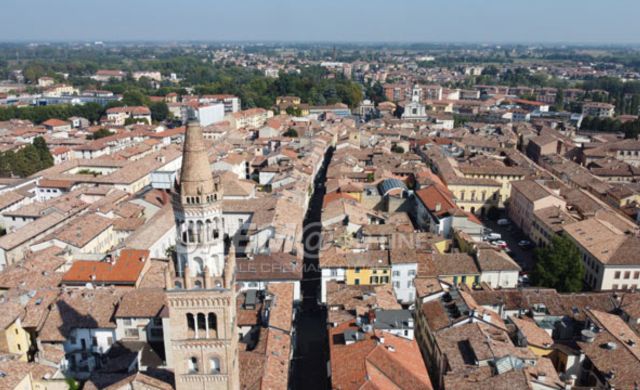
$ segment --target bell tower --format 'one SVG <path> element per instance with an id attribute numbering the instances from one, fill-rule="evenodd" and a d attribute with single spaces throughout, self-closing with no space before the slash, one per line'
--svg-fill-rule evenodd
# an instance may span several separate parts
<path id="1" fill-rule="evenodd" d="M 411 101 L 415 103 L 420 103 L 422 99 L 422 89 L 418 84 L 414 84 L 412 91 L 412 94 Z"/>
<path id="2" fill-rule="evenodd" d="M 169 313 L 165 334 L 165 345 L 168 366 L 174 369 L 176 389 L 217 389 L 234 390 L 239 388 L 238 338 L 236 322 L 235 263 L 235 251 L 232 245 L 226 256 L 223 230 L 222 205 L 222 188 L 219 177 L 213 178 L 200 125 L 196 122 L 189 122 L 186 130 L 180 178 L 172 199 L 176 226 L 176 258 L 170 262 L 166 272 L 167 302 Z"/>

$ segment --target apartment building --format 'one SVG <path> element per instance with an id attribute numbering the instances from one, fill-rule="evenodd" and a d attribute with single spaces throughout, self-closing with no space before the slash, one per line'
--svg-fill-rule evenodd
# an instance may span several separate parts
<path id="1" fill-rule="evenodd" d="M 614 116 L 615 112 L 615 106 L 611 104 L 607 103 L 597 102 L 588 102 L 583 103 L 582 112 L 584 116 L 588 116 L 602 118 L 610 118 Z"/>
<path id="2" fill-rule="evenodd" d="M 638 255 L 640 251 L 640 238 L 635 230 L 625 229 L 622 224 L 613 222 L 610 218 L 601 218 L 595 217 L 564 226 L 565 235 L 571 239 L 578 247 L 585 269 L 585 283 L 594 290 L 636 290 L 640 285 L 640 259 Z"/>
<path id="3" fill-rule="evenodd" d="M 509 201 L 508 216 L 527 236 L 531 236 L 534 219 L 534 213 L 539 210 L 551 207 L 556 207 L 564 210 L 566 206 L 566 201 L 539 182 L 528 180 L 523 181 L 514 181 L 511 186 L 511 195 Z"/>

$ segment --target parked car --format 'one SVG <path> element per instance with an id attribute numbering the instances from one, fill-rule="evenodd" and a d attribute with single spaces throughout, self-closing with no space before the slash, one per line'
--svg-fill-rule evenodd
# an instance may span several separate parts
<path id="1" fill-rule="evenodd" d="M 529 249 L 533 247 L 533 243 L 529 240 L 523 239 L 525 240 L 521 240 L 518 242 L 518 246 L 524 249 Z"/>
<path id="2" fill-rule="evenodd" d="M 499 219 L 497 220 L 497 224 L 500 226 L 505 226 L 510 225 L 510 221 L 508 219 L 504 218 L 503 219 Z"/>
<path id="3" fill-rule="evenodd" d="M 505 241 L 501 240 L 495 240 L 490 242 L 491 244 L 492 245 L 500 248 L 503 249 L 507 248 L 507 244 Z"/>
<path id="4" fill-rule="evenodd" d="M 485 241 L 488 241 L 501 240 L 502 238 L 501 234 L 497 233 L 489 233 L 484 236 L 486 237 Z"/>

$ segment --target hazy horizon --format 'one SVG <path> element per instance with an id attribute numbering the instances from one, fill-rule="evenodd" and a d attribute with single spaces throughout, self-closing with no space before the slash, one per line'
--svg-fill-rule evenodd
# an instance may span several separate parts
<path id="1" fill-rule="evenodd" d="M 501 0 L 456 0 L 445 2 L 410 0 L 397 0 L 392 3 L 379 0 L 326 0 L 322 2 L 283 0 L 266 1 L 256 0 L 216 3 L 199 0 L 184 0 L 178 3 L 162 0 L 113 0 L 108 4 L 82 0 L 32 0 L 5 0 L 1 7 L 6 20 L 0 26 L 0 41 L 9 42 L 41 41 L 178 42 L 199 41 L 203 42 L 354 43 L 458 43 L 619 45 L 640 44 L 640 24 L 636 21 L 640 2 L 629 0 L 614 0 L 609 4 L 593 0 L 539 0 L 536 4 Z"/>

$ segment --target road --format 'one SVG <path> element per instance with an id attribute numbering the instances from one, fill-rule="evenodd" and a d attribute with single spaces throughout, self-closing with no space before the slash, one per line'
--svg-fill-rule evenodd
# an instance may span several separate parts
<path id="1" fill-rule="evenodd" d="M 502 238 L 507 244 L 510 250 L 513 252 L 512 257 L 522 268 L 522 270 L 526 272 L 531 270 L 534 264 L 533 249 L 526 250 L 519 247 L 518 242 L 523 239 L 529 239 L 513 224 L 506 226 L 499 226 L 494 220 L 493 222 L 487 219 L 482 222 L 486 227 L 491 228 L 493 232 L 501 234 Z"/>
<path id="2" fill-rule="evenodd" d="M 328 347 L 327 337 L 326 312 L 323 306 L 319 305 L 320 281 L 320 272 L 318 266 L 318 244 L 322 203 L 325 191 L 324 182 L 327 167 L 334 151 L 328 150 L 323 166 L 316 177 L 314 194 L 310 201 L 306 218 L 304 223 L 305 227 L 303 236 L 305 249 L 302 288 L 303 300 L 295 320 L 296 346 L 293 359 L 293 370 L 290 381 L 293 389 L 318 390 L 328 389 L 330 385 L 327 375 Z"/>

